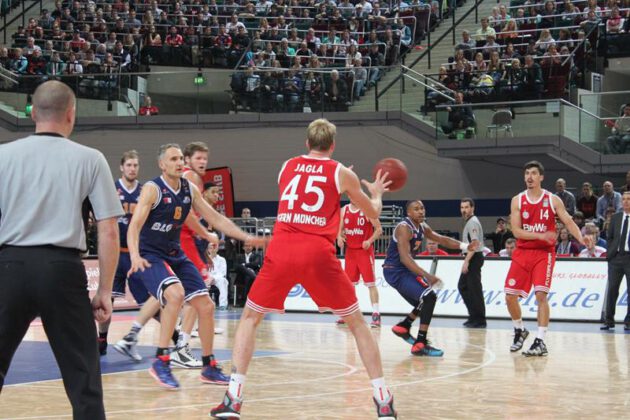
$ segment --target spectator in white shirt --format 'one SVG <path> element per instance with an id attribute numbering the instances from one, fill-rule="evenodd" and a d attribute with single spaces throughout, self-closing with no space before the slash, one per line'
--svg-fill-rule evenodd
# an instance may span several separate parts
<path id="1" fill-rule="evenodd" d="M 590 242 L 592 247 L 586 248 L 580 252 L 578 256 L 582 258 L 601 258 L 606 257 L 607 249 L 603 247 L 596 245 L 597 238 L 596 235 L 591 234 L 590 236 L 594 239 Z"/>
<path id="2" fill-rule="evenodd" d="M 229 283 L 227 279 L 227 266 L 225 258 L 217 254 L 218 250 L 218 246 L 214 243 L 209 243 L 207 250 L 207 254 L 209 269 L 209 279 L 210 285 L 213 285 L 217 287 L 219 291 L 219 310 L 227 310 L 228 304 L 228 285 Z"/>
<path id="3" fill-rule="evenodd" d="M 507 257 L 511 258 L 513 253 L 516 248 L 516 239 L 512 238 L 511 238 L 506 241 L 504 249 L 500 250 L 499 255 L 501 257 Z"/>

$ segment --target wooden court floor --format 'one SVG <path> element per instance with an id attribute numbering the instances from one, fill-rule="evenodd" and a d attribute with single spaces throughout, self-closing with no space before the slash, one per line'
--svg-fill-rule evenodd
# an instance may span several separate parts
<path id="1" fill-rule="evenodd" d="M 553 324 L 546 340 L 550 354 L 545 358 L 527 358 L 507 351 L 512 339 L 511 322 L 490 320 L 488 330 L 468 330 L 460 327 L 461 320 L 435 319 L 430 338 L 434 345 L 445 349 L 444 358 L 421 358 L 410 355 L 410 346 L 391 333 L 390 328 L 398 318 L 385 316 L 383 328 L 371 330 L 380 344 L 386 378 L 393 391 L 400 419 L 487 419 L 630 418 L 630 334 L 624 334 L 620 325 L 615 333 L 600 333 L 596 324 Z M 288 314 L 283 316 L 273 315 L 263 322 L 258 334 L 258 352 L 249 372 L 242 417 L 246 419 L 375 419 L 368 378 L 362 366 L 352 338 L 347 328 L 335 326 L 332 315 Z M 225 387 L 201 384 L 198 379 L 199 371 L 176 369 L 175 373 L 182 385 L 180 392 L 167 391 L 157 386 L 146 370 L 118 355 L 111 346 L 102 363 L 117 370 L 103 375 L 106 408 L 109 419 L 207 419 L 209 409 L 222 398 Z M 16 357 L 23 361 L 11 369 L 29 370 L 23 379 L 5 387 L 0 397 L 0 419 L 69 418 L 71 412 L 60 379 L 37 380 L 44 367 L 39 365 L 45 338 L 41 325 L 34 323 Z M 237 312 L 219 313 L 217 326 L 225 328 L 225 333 L 215 336 L 215 347 L 225 369 L 229 373 L 229 352 L 238 318 Z M 141 334 L 142 353 L 148 356 L 153 354 L 158 332 L 158 324 L 151 321 Z M 133 313 L 116 314 L 110 332 L 110 344 L 123 336 L 129 328 Z M 8 379 L 22 372 L 9 372 Z M 199 347 L 198 339 L 193 339 L 192 346 Z M 27 350 L 36 343 L 39 350 Z M 530 335 L 526 347 L 534 339 Z"/>

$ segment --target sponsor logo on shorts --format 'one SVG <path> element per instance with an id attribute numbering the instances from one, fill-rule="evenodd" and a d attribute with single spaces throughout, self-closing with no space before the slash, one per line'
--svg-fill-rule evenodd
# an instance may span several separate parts
<path id="1" fill-rule="evenodd" d="M 508 281 L 508 285 L 511 286 L 515 286 L 516 284 L 516 280 L 512 278 L 513 279 L 509 279 Z"/>

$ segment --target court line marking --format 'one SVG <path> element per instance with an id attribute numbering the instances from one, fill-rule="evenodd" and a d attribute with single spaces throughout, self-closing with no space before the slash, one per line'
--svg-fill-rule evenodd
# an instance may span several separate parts
<path id="1" fill-rule="evenodd" d="M 296 357 L 291 357 L 300 353 L 283 354 L 259 356 L 255 359 L 278 357 L 289 357 L 294 360 L 305 361 L 312 361 L 320 363 L 336 364 L 348 369 L 346 372 L 334 375 L 293 381 L 253 384 L 249 384 L 248 388 L 259 387 L 281 386 L 331 380 L 352 375 L 360 370 L 354 366 L 344 363 L 336 361 L 324 361 L 320 359 Z M 155 392 L 156 386 L 153 379 L 146 378 L 151 381 L 152 385 L 144 386 L 140 385 L 132 387 L 120 386 L 111 386 L 103 387 L 103 392 L 111 392 L 131 390 L 136 391 L 146 391 Z M 37 389 L 59 389 L 59 384 L 53 385 L 41 384 L 35 381 L 31 387 Z M 184 391 L 188 390 L 204 388 L 208 388 L 208 384 L 187 385 L 181 389 Z M 146 369 L 129 371 L 115 372 L 102 375 L 103 376 L 115 375 L 125 373 L 146 373 Z M 175 371 L 190 372 L 200 372 L 202 369 L 175 369 Z M 185 381 L 180 380 L 180 383 L 193 379 L 187 377 Z M 55 380 L 60 382 L 60 379 Z"/>
<path id="2" fill-rule="evenodd" d="M 496 353 L 484 346 L 467 343 L 468 346 L 477 348 L 482 350 L 489 355 L 488 360 L 474 367 L 461 371 L 435 377 L 400 383 L 389 385 L 390 388 L 412 385 L 441 380 L 468 374 L 481 369 L 494 363 L 496 359 Z M 343 394 L 351 394 L 369 391 L 373 388 L 361 388 L 348 391 L 325 392 L 323 393 L 303 395 L 293 395 L 245 400 L 249 403 L 272 401 L 298 399 L 308 399 L 324 397 Z M 190 404 L 177 406 L 159 407 L 139 409 L 108 411 L 106 415 L 114 415 L 136 413 L 168 411 L 166 410 L 206 407 L 211 408 L 215 403 L 201 403 L 197 404 Z M 2 418 L 1 420 L 7 419 L 18 420 L 43 419 L 50 418 L 71 418 L 72 414 L 61 415 L 41 416 L 19 417 Z M 282 357 L 287 355 L 270 355 L 265 357 Z"/>

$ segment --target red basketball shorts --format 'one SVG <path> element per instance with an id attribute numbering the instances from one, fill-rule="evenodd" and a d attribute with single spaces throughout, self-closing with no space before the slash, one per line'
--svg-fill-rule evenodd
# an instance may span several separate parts
<path id="1" fill-rule="evenodd" d="M 505 281 L 504 290 L 506 294 L 514 295 L 518 295 L 524 298 L 528 296 L 533 284 L 535 292 L 541 291 L 549 294 L 556 257 L 555 252 L 546 250 L 528 249 L 517 248 L 512 255 L 512 262 Z"/>
<path id="2" fill-rule="evenodd" d="M 197 248 L 193 237 L 191 233 L 186 230 L 182 230 L 181 234 L 180 239 L 181 248 L 187 257 L 195 266 L 201 275 L 203 279 L 204 283 L 208 281 L 208 267 L 201 257 Z"/>
<path id="3" fill-rule="evenodd" d="M 261 313 L 274 312 L 284 312 L 284 302 L 288 294 L 296 284 L 301 284 L 319 308 L 320 312 L 331 311 L 338 316 L 347 316 L 359 308 L 353 284 L 349 280 L 335 254 L 335 248 L 332 242 L 321 236 L 299 233 L 280 233 L 273 236 L 265 256 L 262 268 L 258 274 L 248 296 L 247 305 L 250 309 Z"/>
<path id="4" fill-rule="evenodd" d="M 370 287 L 375 285 L 374 260 L 374 253 L 373 248 L 366 250 L 362 249 L 346 248 L 345 261 L 345 272 L 352 283 L 358 283 L 361 277 L 366 286 Z"/>

